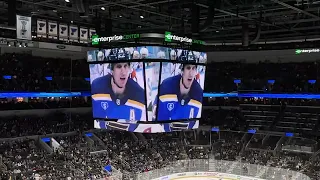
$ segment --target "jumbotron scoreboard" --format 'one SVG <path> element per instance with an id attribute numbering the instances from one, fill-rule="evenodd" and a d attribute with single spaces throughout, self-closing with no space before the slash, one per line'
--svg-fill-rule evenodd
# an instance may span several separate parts
<path id="1" fill-rule="evenodd" d="M 198 128 L 199 122 L 197 121 L 201 118 L 202 108 L 202 102 L 207 58 L 207 54 L 203 52 L 180 48 L 176 48 L 165 46 L 152 46 L 137 46 L 109 48 L 91 51 L 87 52 L 87 62 L 89 62 L 92 103 L 93 118 L 95 119 L 95 128 L 104 129 L 115 129 L 136 132 L 154 133 L 159 132 L 170 132 L 175 130 L 192 129 Z"/>

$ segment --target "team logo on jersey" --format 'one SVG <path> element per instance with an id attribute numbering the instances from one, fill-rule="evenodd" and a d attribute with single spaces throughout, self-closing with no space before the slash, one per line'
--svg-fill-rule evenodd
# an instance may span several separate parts
<path id="1" fill-rule="evenodd" d="M 167 104 L 167 108 L 170 112 L 171 111 L 174 109 L 174 103 L 169 103 Z"/>
<path id="2" fill-rule="evenodd" d="M 102 109 L 106 110 L 108 107 L 108 103 L 106 102 L 101 102 L 101 105 Z"/>
<path id="3" fill-rule="evenodd" d="M 120 105 L 120 99 L 116 99 L 116 104 L 119 105 Z"/>

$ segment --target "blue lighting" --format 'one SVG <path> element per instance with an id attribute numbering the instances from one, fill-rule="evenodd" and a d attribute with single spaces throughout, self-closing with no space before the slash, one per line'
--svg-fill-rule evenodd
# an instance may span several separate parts
<path id="1" fill-rule="evenodd" d="M 113 172 L 112 171 L 112 169 L 111 165 L 106 165 L 104 168 L 104 170 L 108 172 L 109 173 Z"/>
<path id="2" fill-rule="evenodd" d="M 238 97 L 247 98 L 270 98 L 270 99 L 274 98 L 291 99 L 320 99 L 320 94 L 260 94 L 248 93 L 244 93 L 242 94 L 238 94 Z"/>
<path id="3" fill-rule="evenodd" d="M 248 132 L 250 134 L 255 134 L 256 132 L 256 130 L 254 129 L 249 129 Z"/>
<path id="4" fill-rule="evenodd" d="M 239 79 L 235 79 L 234 82 L 236 84 L 240 84 L 241 82 L 241 80 Z"/>
<path id="5" fill-rule="evenodd" d="M 92 137 L 94 135 L 91 133 L 86 133 L 84 134 L 88 137 Z"/>
<path id="6" fill-rule="evenodd" d="M 47 79 L 45 80 L 52 81 L 53 78 L 49 76 L 45 77 Z"/>
<path id="7" fill-rule="evenodd" d="M 219 128 L 217 127 L 213 127 L 211 131 L 214 132 L 219 132 Z"/>
<path id="8" fill-rule="evenodd" d="M 12 76 L 8 75 L 4 75 L 3 78 L 7 80 L 13 79 L 12 78 Z"/>
<path id="9" fill-rule="evenodd" d="M 85 82 L 86 81 L 90 82 L 90 78 L 85 78 Z"/>
<path id="10" fill-rule="evenodd" d="M 20 97 L 24 98 L 29 97 L 62 97 L 74 97 L 81 96 L 81 92 L 77 92 L 63 93 L 55 93 L 37 92 L 9 92 L 7 93 L 0 93 L 0 98 L 9 98 Z"/>
<path id="11" fill-rule="evenodd" d="M 294 135 L 294 134 L 290 132 L 286 132 L 285 135 L 287 137 L 293 137 Z"/>
<path id="12" fill-rule="evenodd" d="M 42 140 L 43 141 L 47 143 L 51 141 L 51 138 L 47 137 L 43 138 L 41 138 Z"/>
<path id="13" fill-rule="evenodd" d="M 274 84 L 275 82 L 275 80 L 268 80 L 269 85 L 270 84 Z"/>
<path id="14" fill-rule="evenodd" d="M 238 93 L 203 93 L 203 97 L 238 97 Z"/>
<path id="15" fill-rule="evenodd" d="M 311 84 L 315 84 L 316 82 L 316 80 L 308 80 L 308 83 Z"/>
<path id="16" fill-rule="evenodd" d="M 262 93 L 264 94 L 254 93 L 240 93 L 232 92 L 230 93 L 203 93 L 203 97 L 222 98 L 222 97 L 235 98 L 268 98 L 270 99 L 274 98 L 275 99 L 279 98 L 286 99 L 320 99 L 320 94 L 268 94 Z M 64 92 L 58 93 L 36 92 L 10 92 L 0 93 L 0 98 L 8 98 L 21 97 L 25 98 L 30 97 L 48 97 L 46 98 L 55 97 L 89 97 L 91 96 L 91 92 L 87 91 L 83 92 Z"/>
<path id="17" fill-rule="evenodd" d="M 91 92 L 81 92 L 81 96 L 83 97 L 87 97 L 91 96 Z"/>

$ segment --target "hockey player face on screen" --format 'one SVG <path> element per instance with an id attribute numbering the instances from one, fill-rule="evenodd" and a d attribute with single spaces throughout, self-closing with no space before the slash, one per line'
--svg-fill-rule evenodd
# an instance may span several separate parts
<path id="1" fill-rule="evenodd" d="M 181 94 L 186 94 L 188 93 L 193 82 L 197 73 L 197 69 L 196 65 L 185 64 L 183 67 L 182 73 L 182 77 L 180 85 Z"/>
<path id="2" fill-rule="evenodd" d="M 112 79 L 111 83 L 113 92 L 117 94 L 121 94 L 124 92 L 125 88 L 127 82 L 129 77 L 130 67 L 129 63 L 118 63 L 114 64 L 112 72 Z"/>

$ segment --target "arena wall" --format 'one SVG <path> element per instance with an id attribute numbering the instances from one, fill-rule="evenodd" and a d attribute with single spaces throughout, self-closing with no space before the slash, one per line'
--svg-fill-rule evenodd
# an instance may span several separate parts
<path id="1" fill-rule="evenodd" d="M 136 174 L 134 179 L 139 180 L 164 180 L 177 179 L 178 176 L 182 177 L 193 176 L 216 176 L 222 179 L 239 180 L 261 180 L 266 179 L 289 180 L 311 180 L 308 176 L 299 172 L 294 171 L 287 169 L 280 168 L 246 163 L 242 163 L 241 161 L 229 161 L 210 159 L 195 159 L 191 160 L 182 160 L 174 162 L 164 168 L 160 169 L 153 170 L 148 172 Z M 200 173 L 199 175 L 196 173 Z"/>

